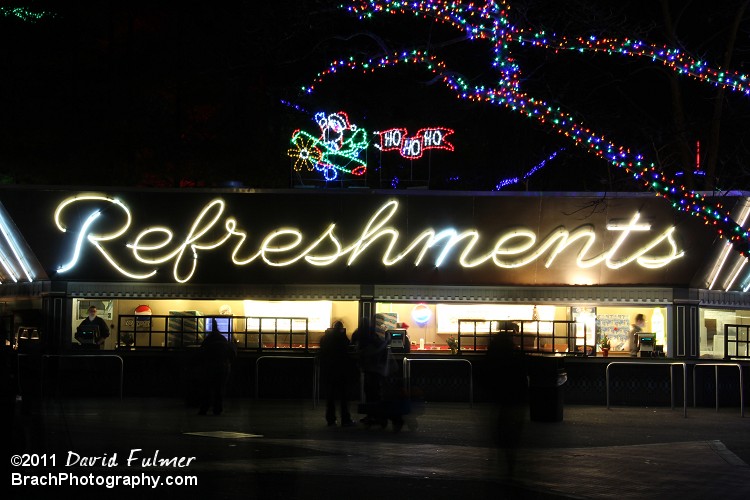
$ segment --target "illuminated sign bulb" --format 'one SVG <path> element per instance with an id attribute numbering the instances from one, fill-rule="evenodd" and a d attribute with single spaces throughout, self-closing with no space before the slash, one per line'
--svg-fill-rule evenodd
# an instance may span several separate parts
<path id="1" fill-rule="evenodd" d="M 421 327 L 425 326 L 430 320 L 432 316 L 432 312 L 428 305 L 422 304 L 417 304 L 412 310 L 411 315 L 415 322 Z"/>
<path id="2" fill-rule="evenodd" d="M 476 229 L 435 228 L 427 227 L 420 233 L 413 231 L 403 234 L 394 223 L 400 206 L 397 200 L 389 200 L 376 209 L 357 235 L 345 242 L 340 235 L 353 233 L 339 228 L 333 223 L 311 240 L 297 228 L 278 228 L 267 233 L 249 253 L 246 248 L 248 234 L 234 217 L 226 215 L 226 202 L 217 198 L 203 207 L 184 236 L 175 236 L 171 229 L 163 226 L 148 228 L 132 236 L 130 241 L 117 241 L 130 227 L 129 211 L 126 206 L 107 198 L 108 203 L 119 205 L 128 215 L 127 221 L 113 232 L 97 234 L 93 225 L 105 212 L 98 210 L 91 213 L 79 230 L 70 261 L 57 270 L 61 273 L 69 271 L 80 259 L 83 244 L 87 242 L 94 246 L 118 272 L 132 279 L 146 279 L 155 275 L 159 265 L 172 263 L 174 281 L 184 283 L 192 278 L 199 264 L 199 254 L 230 246 L 232 264 L 239 266 L 247 265 L 258 259 L 272 267 L 285 267 L 300 261 L 316 266 L 328 266 L 338 263 L 354 266 L 361 262 L 363 254 L 385 247 L 380 256 L 381 265 L 391 266 L 410 261 L 416 266 L 425 265 L 437 267 L 450 263 L 468 269 L 490 264 L 505 269 L 521 268 L 547 255 L 544 265 L 547 269 L 571 246 L 583 239 L 574 262 L 583 270 L 602 263 L 611 269 L 619 269 L 634 263 L 644 268 L 659 269 L 684 256 L 674 238 L 675 226 L 669 227 L 655 237 L 651 236 L 643 246 L 624 254 L 634 233 L 651 232 L 651 224 L 638 223 L 641 214 L 635 213 L 628 223 L 611 223 L 606 225 L 606 230 L 620 233 L 608 249 L 596 255 L 591 255 L 598 237 L 592 226 L 582 226 L 570 231 L 560 225 L 542 239 L 530 229 L 519 228 L 494 235 L 488 247 L 486 237 Z M 150 269 L 141 272 L 129 271 L 122 265 L 129 253 L 111 252 L 117 246 L 128 251 L 136 266 L 147 265 Z M 660 255 L 652 253 L 657 247 L 665 248 Z M 55 216 L 59 219 L 64 212 L 59 206 Z M 72 202 L 65 200 L 60 207 L 67 207 Z M 434 255 L 434 260 L 428 261 L 428 255 Z"/>

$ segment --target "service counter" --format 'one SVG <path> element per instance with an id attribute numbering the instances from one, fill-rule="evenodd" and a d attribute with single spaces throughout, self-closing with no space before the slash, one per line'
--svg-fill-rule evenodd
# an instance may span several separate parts
<path id="1" fill-rule="evenodd" d="M 696 365 L 709 363 L 701 360 L 685 360 L 686 368 L 671 372 L 665 366 L 680 360 L 668 358 L 594 357 L 536 355 L 527 357 L 530 363 L 551 361 L 566 372 L 567 380 L 563 387 L 565 404 L 606 405 L 608 389 L 611 405 L 670 406 L 673 387 L 676 404 L 682 405 L 684 386 L 688 393 L 688 405 L 713 406 L 717 400 L 715 388 L 718 380 L 721 406 L 739 406 L 741 393 L 748 399 L 748 384 L 740 385 L 750 374 L 750 362 L 718 362 L 713 360 L 708 364 L 732 366 L 733 370 L 695 369 Z M 118 397 L 121 388 L 123 397 L 183 397 L 188 401 L 193 400 L 200 375 L 196 363 L 197 347 L 178 350 L 140 350 L 122 349 L 92 352 L 70 351 L 57 355 L 19 354 L 20 379 L 23 391 L 53 397 L 77 396 Z M 394 384 L 403 383 L 404 357 L 407 361 L 411 395 L 427 401 L 468 402 L 470 393 L 474 403 L 487 402 L 491 385 L 499 382 L 490 379 L 491 370 L 485 352 L 464 352 L 454 355 L 447 349 L 426 349 L 394 354 L 400 370 L 392 376 Z M 317 382 L 316 351 L 240 351 L 234 363 L 227 397 L 303 399 L 314 397 Z M 609 388 L 607 384 L 607 367 L 619 364 L 610 372 Z M 352 401 L 356 401 L 360 395 L 356 389 L 352 391 Z"/>

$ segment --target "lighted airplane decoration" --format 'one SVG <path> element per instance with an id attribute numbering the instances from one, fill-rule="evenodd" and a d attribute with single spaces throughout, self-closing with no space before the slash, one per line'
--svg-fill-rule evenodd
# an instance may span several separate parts
<path id="1" fill-rule="evenodd" d="M 602 134 L 588 128 L 571 114 L 552 104 L 521 91 L 521 68 L 511 53 L 511 44 L 531 46 L 554 52 L 594 52 L 647 59 L 681 75 L 689 75 L 699 82 L 750 96 L 750 76 L 710 66 L 706 62 L 691 57 L 679 49 L 660 46 L 629 38 L 622 40 L 592 36 L 573 38 L 559 37 L 512 24 L 509 15 L 510 6 L 507 0 L 480 2 L 449 0 L 352 0 L 347 9 L 364 20 L 380 14 L 418 15 L 445 23 L 462 32 L 470 40 L 485 40 L 493 44 L 494 56 L 490 64 L 499 74 L 498 80 L 490 85 L 470 83 L 454 70 L 449 70 L 444 62 L 424 50 L 412 50 L 361 60 L 353 57 L 335 61 L 315 78 L 312 85 L 301 88 L 309 94 L 325 79 L 341 73 L 343 69 L 360 70 L 369 75 L 379 69 L 408 64 L 419 65 L 431 72 L 459 97 L 472 101 L 502 106 L 512 111 L 534 119 L 544 126 L 570 139 L 575 146 L 603 159 L 632 175 L 641 186 L 669 200 L 674 208 L 702 218 L 707 225 L 711 225 L 720 237 L 727 237 L 743 256 L 750 252 L 750 233 L 719 203 L 710 203 L 702 194 L 689 190 L 677 180 L 657 170 L 655 165 L 644 160 L 643 156 L 613 142 Z"/>
<path id="2" fill-rule="evenodd" d="M 321 130 L 320 136 L 316 137 L 309 133 L 301 130 L 295 130 L 291 140 L 293 147 L 288 150 L 288 155 L 295 159 L 294 170 L 300 172 L 304 166 L 308 171 L 317 170 L 322 172 L 325 179 L 330 181 L 336 179 L 339 171 L 359 176 L 366 172 L 366 162 L 359 157 L 361 151 L 365 149 L 368 145 L 367 135 L 366 131 L 350 123 L 348 116 L 344 111 L 329 114 L 321 113 L 315 114 L 315 120 Z"/>
<path id="3" fill-rule="evenodd" d="M 292 146 L 288 151 L 288 156 L 294 159 L 294 171 L 300 171 L 304 168 L 309 171 L 319 170 L 327 181 L 336 180 L 339 171 L 358 176 L 366 174 L 367 164 L 359 155 L 369 146 L 367 131 L 350 122 L 348 115 L 342 111 L 330 114 L 318 113 L 314 117 L 321 131 L 319 137 L 298 129 L 293 132 L 291 140 Z M 374 146 L 383 152 L 392 151 L 399 151 L 402 157 L 413 160 L 421 158 L 425 150 L 438 149 L 453 151 L 454 147 L 446 138 L 455 131 L 444 127 L 421 128 L 415 135 L 410 137 L 405 128 L 394 128 L 381 132 L 374 133 L 381 141 Z"/>

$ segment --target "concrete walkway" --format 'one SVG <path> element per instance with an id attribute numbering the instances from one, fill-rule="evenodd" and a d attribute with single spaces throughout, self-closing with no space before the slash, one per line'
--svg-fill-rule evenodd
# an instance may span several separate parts
<path id="1" fill-rule="evenodd" d="M 685 419 L 681 409 L 620 407 L 566 406 L 562 423 L 526 422 L 505 431 L 519 435 L 519 445 L 510 453 L 493 445 L 495 414 L 492 406 L 427 402 L 411 415 L 401 431 L 361 425 L 349 428 L 326 427 L 322 407 L 309 401 L 230 399 L 222 416 L 202 416 L 179 400 L 144 399 L 46 400 L 25 413 L 16 410 L 13 452 L 56 453 L 57 467 L 11 468 L 11 472 L 30 474 L 56 472 L 110 474 L 184 474 L 197 476 L 198 485 L 189 487 L 125 488 L 75 487 L 76 498 L 160 498 L 177 493 L 182 498 L 339 498 L 393 500 L 403 498 L 698 498 L 750 499 L 750 418 L 740 418 L 739 408 L 689 408 Z M 125 466 L 126 457 L 136 448 L 136 456 L 181 457 L 196 457 L 186 468 Z M 82 456 L 117 456 L 117 467 L 63 467 L 61 462 L 70 451 Z M 13 486 L 10 498 L 50 498 L 50 488 Z M 508 458 L 514 465 L 509 473 Z"/>

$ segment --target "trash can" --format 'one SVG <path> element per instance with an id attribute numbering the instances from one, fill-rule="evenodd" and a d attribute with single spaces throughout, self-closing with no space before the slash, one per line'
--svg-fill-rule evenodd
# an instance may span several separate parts
<path id="1" fill-rule="evenodd" d="M 567 374 L 560 358 L 538 358 L 531 364 L 529 372 L 529 400 L 530 420 L 544 422 L 558 422 L 563 420 L 563 401 L 564 385 L 567 380 Z"/>

